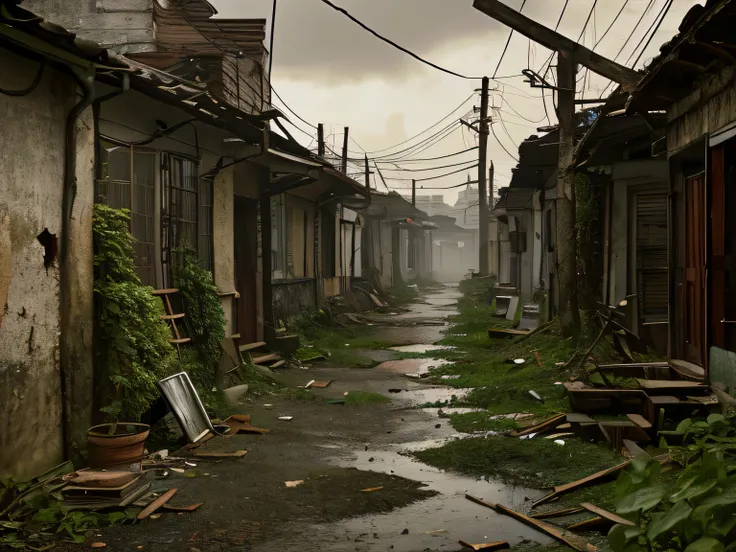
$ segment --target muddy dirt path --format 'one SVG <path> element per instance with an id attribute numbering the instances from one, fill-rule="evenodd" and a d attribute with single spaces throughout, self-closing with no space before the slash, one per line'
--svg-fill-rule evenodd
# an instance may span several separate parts
<path id="1" fill-rule="evenodd" d="M 314 367 L 279 372 L 279 378 L 289 386 L 302 385 L 313 379 L 334 381 L 327 389 L 313 389 L 314 401 L 292 401 L 284 398 L 247 401 L 242 410 L 252 414 L 255 425 L 272 429 L 271 434 L 211 440 L 206 446 L 218 450 L 249 450 L 244 459 L 197 463 L 196 477 L 188 478 L 177 474 L 159 484 L 179 488 L 176 504 L 205 503 L 195 514 L 169 514 L 140 524 L 103 531 L 95 540 L 105 540 L 108 550 L 155 550 L 202 552 L 233 550 L 365 551 L 409 552 L 459 550 L 458 539 L 474 542 L 508 540 L 512 545 L 527 540 L 546 544 L 544 537 L 518 523 L 465 500 L 465 492 L 521 510 L 543 493 L 443 472 L 414 460 L 408 453 L 458 437 L 446 419 L 437 418 L 437 409 L 420 409 L 418 405 L 448 398 L 457 391 L 406 378 L 405 373 L 426 370 L 437 362 L 403 360 L 368 369 L 345 367 Z M 446 327 L 435 324 L 451 314 L 460 293 L 454 285 L 429 294 L 398 318 L 426 320 L 434 325 L 403 327 L 371 327 L 383 340 L 400 345 L 428 345 L 440 339 Z M 390 396 L 390 404 L 347 406 L 326 403 L 353 391 L 370 391 Z M 285 481 L 304 480 L 296 488 L 286 488 Z M 293 416 L 292 422 L 279 421 L 278 416 Z M 375 492 L 360 492 L 372 487 L 383 487 Z M 390 359 L 393 353 L 381 352 L 380 357 Z M 402 389 L 401 393 L 389 393 L 389 389 Z"/>

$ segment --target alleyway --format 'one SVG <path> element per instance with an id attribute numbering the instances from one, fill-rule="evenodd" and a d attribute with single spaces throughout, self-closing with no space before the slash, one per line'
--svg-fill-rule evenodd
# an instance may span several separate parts
<path id="1" fill-rule="evenodd" d="M 458 550 L 458 539 L 476 542 L 507 540 L 513 545 L 527 539 L 546 544 L 545 537 L 516 522 L 473 504 L 464 498 L 465 492 L 519 509 L 527 500 L 542 496 L 539 492 L 446 473 L 413 460 L 406 452 L 434 446 L 457 435 L 446 419 L 437 418 L 437 409 L 418 409 L 417 405 L 446 399 L 459 391 L 413 381 L 402 374 L 429 368 L 434 362 L 425 360 L 402 360 L 367 369 L 349 367 L 294 369 L 279 373 L 284 383 L 297 387 L 312 379 L 334 381 L 327 389 L 314 389 L 317 400 L 307 402 L 284 399 L 249 400 L 242 411 L 251 413 L 255 424 L 273 429 L 268 436 L 236 436 L 231 439 L 216 439 L 207 444 L 209 448 L 227 450 L 248 449 L 245 459 L 198 464 L 195 479 L 176 474 L 165 483 L 179 488 L 179 501 L 205 503 L 195 514 L 163 517 L 147 523 L 109 530 L 103 536 L 109 550 L 163 549 L 172 551 L 267 550 L 391 550 L 395 551 Z M 400 316 L 435 324 L 452 313 L 459 293 L 454 285 L 427 296 Z M 429 344 L 438 340 L 447 327 L 446 326 L 374 327 L 382 337 L 401 346 Z M 325 399 L 342 397 L 345 391 L 368 391 L 392 397 L 390 404 L 352 406 L 328 404 Z M 285 481 L 303 479 L 304 483 L 295 488 L 286 488 Z M 360 489 L 383 487 L 380 491 L 365 493 Z M 294 416 L 290 422 L 276 420 L 283 415 Z M 395 353 L 380 352 L 378 357 L 389 358 Z"/>

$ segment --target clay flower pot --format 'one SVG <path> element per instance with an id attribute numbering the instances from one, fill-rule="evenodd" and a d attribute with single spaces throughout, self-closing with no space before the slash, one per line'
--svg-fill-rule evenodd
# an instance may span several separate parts
<path id="1" fill-rule="evenodd" d="M 118 423 L 97 425 L 88 430 L 87 438 L 90 466 L 94 468 L 104 468 L 114 466 L 132 464 L 141 461 L 144 455 L 145 443 L 150 431 L 150 426 L 146 424 L 119 422 Z"/>

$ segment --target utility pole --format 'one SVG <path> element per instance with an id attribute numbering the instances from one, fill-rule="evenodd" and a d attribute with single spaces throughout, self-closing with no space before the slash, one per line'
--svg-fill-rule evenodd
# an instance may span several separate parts
<path id="1" fill-rule="evenodd" d="M 412 205 L 415 206 L 416 204 L 416 180 L 414 179 L 412 179 Z"/>
<path id="2" fill-rule="evenodd" d="M 559 287 L 559 311 L 563 333 L 567 327 L 569 334 L 577 339 L 581 324 L 578 306 L 577 293 L 576 207 L 574 182 L 575 176 L 573 162 L 575 131 L 575 108 L 576 66 L 572 52 L 559 50 L 557 68 L 559 140 L 557 193 L 556 206 L 556 268 Z"/>
<path id="3" fill-rule="evenodd" d="M 495 201 L 495 170 L 493 161 L 491 161 L 489 171 L 489 182 L 488 186 L 489 190 L 489 208 L 493 209 Z"/>
<path id="4" fill-rule="evenodd" d="M 318 123 L 318 154 L 321 158 L 325 156 L 325 150 L 324 131 L 324 127 L 323 123 Z"/>
<path id="5" fill-rule="evenodd" d="M 346 174 L 347 172 L 348 145 L 349 133 L 349 127 L 344 127 L 344 137 L 342 153 L 342 166 L 341 168 L 343 173 Z"/>
<path id="6" fill-rule="evenodd" d="M 574 189 L 574 168 L 573 164 L 575 129 L 575 70 L 578 63 L 594 72 L 620 84 L 623 91 L 631 91 L 642 78 L 637 72 L 604 57 L 529 18 L 498 0 L 473 0 L 474 7 L 494 19 L 508 26 L 520 34 L 558 53 L 558 83 L 553 87 L 543 81 L 541 87 L 552 88 L 558 92 L 559 148 L 556 211 L 556 269 L 559 288 L 558 306 L 563 338 L 572 337 L 576 340 L 580 332 L 580 320 L 577 297 L 577 280 L 576 219 Z M 532 86 L 540 86 L 537 79 L 532 79 Z"/>
<path id="7" fill-rule="evenodd" d="M 489 92 L 489 77 L 483 77 L 482 82 L 479 133 L 478 187 L 479 201 L 479 272 L 481 276 L 489 276 L 489 222 L 488 197 L 486 177 L 487 157 L 487 147 L 489 131 L 488 116 Z"/>
<path id="8" fill-rule="evenodd" d="M 366 153 L 365 158 L 364 172 L 365 174 L 365 187 L 370 190 L 370 176 L 369 161 Z"/>

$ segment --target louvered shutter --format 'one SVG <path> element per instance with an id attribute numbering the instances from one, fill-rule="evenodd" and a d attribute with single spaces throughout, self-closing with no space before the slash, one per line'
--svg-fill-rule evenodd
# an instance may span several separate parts
<path id="1" fill-rule="evenodd" d="M 640 318 L 643 323 L 667 322 L 668 318 L 668 238 L 667 215 L 667 193 L 641 194 L 636 196 L 636 245 L 637 267 L 637 292 Z"/>

